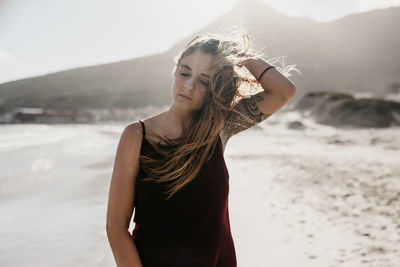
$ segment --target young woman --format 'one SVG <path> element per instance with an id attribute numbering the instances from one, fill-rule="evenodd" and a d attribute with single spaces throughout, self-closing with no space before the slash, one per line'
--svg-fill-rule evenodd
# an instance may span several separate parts
<path id="1" fill-rule="evenodd" d="M 236 266 L 236 254 L 230 228 L 228 209 L 229 175 L 223 156 L 224 149 L 230 137 L 265 120 L 289 101 L 295 93 L 295 86 L 283 74 L 252 50 L 248 35 L 244 34 L 244 45 L 230 37 L 217 34 L 207 33 L 192 40 L 174 60 L 173 81 L 171 91 L 173 101 L 168 109 L 151 117 L 131 123 L 125 127 L 120 139 L 116 154 L 110 187 L 107 214 L 107 234 L 117 266 L 172 267 L 182 266 L 189 267 L 205 267 L 209 266 L 230 267 Z M 262 91 L 245 96 L 239 89 L 247 86 L 247 90 L 257 88 Z M 135 227 L 131 235 L 128 231 L 133 209 L 135 209 Z"/>

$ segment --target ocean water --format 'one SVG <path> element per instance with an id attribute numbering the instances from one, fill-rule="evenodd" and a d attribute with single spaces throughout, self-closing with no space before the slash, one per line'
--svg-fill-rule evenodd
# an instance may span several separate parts
<path id="1" fill-rule="evenodd" d="M 107 197 L 108 183 L 111 176 L 111 168 L 119 136 L 124 125 L 100 125 L 68 124 L 64 125 L 23 124 L 19 125 L 0 125 L 0 211 L 2 215 L 0 231 L 0 266 L 88 266 L 87 262 L 95 262 L 104 255 L 109 255 L 105 235 L 105 210 Z M 91 266 L 101 266 L 99 263 Z"/>
<path id="2" fill-rule="evenodd" d="M 71 175 L 82 167 L 98 161 L 105 157 L 109 156 L 115 144 L 115 138 L 104 138 L 105 135 L 121 131 L 123 125 L 93 125 L 75 124 L 57 125 L 35 124 L 22 124 L 20 125 L 4 125 L 0 126 L 0 181 L 1 185 L 0 194 L 0 199 L 21 193 L 25 194 L 29 191 L 35 190 L 39 186 L 49 181 L 54 181 Z"/>

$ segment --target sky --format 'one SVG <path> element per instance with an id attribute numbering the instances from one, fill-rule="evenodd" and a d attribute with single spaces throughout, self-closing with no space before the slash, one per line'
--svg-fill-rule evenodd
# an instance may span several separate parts
<path id="1" fill-rule="evenodd" d="M 51 73 L 72 68 L 120 61 L 166 51 L 178 41 L 200 29 L 230 10 L 239 0 L 203 0 L 199 1 L 183 0 L 61 0 L 0 0 L 0 83 Z M 400 6 L 400 0 L 259 0 L 254 0 L 266 4 L 282 13 L 292 16 L 308 17 L 319 22 L 328 22 L 355 13 L 394 6 Z"/>

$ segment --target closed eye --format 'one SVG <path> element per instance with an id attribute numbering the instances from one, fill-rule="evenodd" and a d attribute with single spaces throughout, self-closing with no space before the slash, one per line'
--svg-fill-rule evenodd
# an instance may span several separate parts
<path id="1" fill-rule="evenodd" d="M 202 81 L 201 81 L 203 85 L 208 86 L 210 85 L 206 82 Z M 190 76 L 190 75 L 185 73 L 181 73 L 182 76 Z"/>

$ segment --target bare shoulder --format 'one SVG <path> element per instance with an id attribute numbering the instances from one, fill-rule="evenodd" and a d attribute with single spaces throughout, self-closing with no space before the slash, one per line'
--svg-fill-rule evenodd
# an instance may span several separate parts
<path id="1" fill-rule="evenodd" d="M 120 140 L 120 145 L 124 146 L 124 149 L 126 152 L 131 151 L 129 152 L 134 152 L 135 156 L 138 156 L 139 151 L 140 152 L 142 136 L 143 135 L 142 130 L 143 132 L 142 127 L 139 121 L 135 121 L 128 124 L 124 126 L 124 129 L 121 135 Z"/>
<path id="2" fill-rule="evenodd" d="M 126 132 L 126 134 L 138 137 L 142 137 L 142 131 L 143 131 L 141 123 L 139 121 L 135 121 L 130 123 L 126 125 L 125 125 L 123 133 Z"/>

